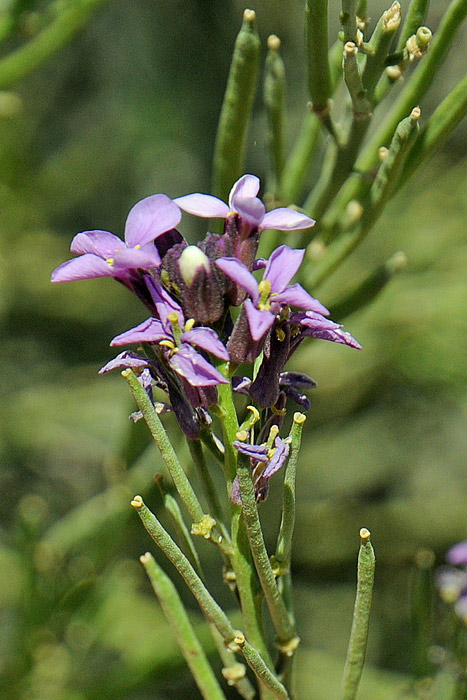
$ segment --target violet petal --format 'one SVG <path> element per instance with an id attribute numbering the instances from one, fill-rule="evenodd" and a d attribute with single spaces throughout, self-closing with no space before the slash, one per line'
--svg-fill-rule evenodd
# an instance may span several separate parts
<path id="1" fill-rule="evenodd" d="M 117 236 L 109 232 L 100 230 L 93 230 L 79 233 L 73 238 L 70 248 L 71 252 L 77 254 L 82 254 L 91 253 L 105 259 L 112 258 L 118 250 L 125 248 L 125 243 Z"/>
<path id="2" fill-rule="evenodd" d="M 446 559 L 450 564 L 455 565 L 467 565 L 467 540 L 458 543 L 449 549 L 446 555 Z"/>
<path id="3" fill-rule="evenodd" d="M 308 310 L 321 314 L 328 314 L 329 312 L 327 308 L 322 305 L 319 301 L 311 296 L 301 285 L 297 283 L 288 287 L 277 295 L 273 300 L 283 304 L 285 304 Z"/>
<path id="4" fill-rule="evenodd" d="M 264 463 L 268 462 L 268 449 L 266 445 L 256 445 L 236 440 L 232 443 L 235 448 L 242 454 L 256 461 L 262 462 Z"/>
<path id="5" fill-rule="evenodd" d="M 117 346 L 145 342 L 150 342 L 157 343 L 168 338 L 161 322 L 157 319 L 153 318 L 149 318 L 137 326 L 115 337 L 110 344 L 112 346 Z"/>
<path id="6" fill-rule="evenodd" d="M 128 215 L 125 228 L 125 240 L 127 245 L 131 247 L 139 246 L 143 246 L 152 241 L 160 235 L 171 229 L 176 228 L 181 219 L 181 212 L 178 206 L 170 198 L 163 194 L 156 194 L 143 199 L 133 206 Z"/>
<path id="7" fill-rule="evenodd" d="M 248 321 L 250 332 L 253 340 L 258 341 L 263 337 L 273 324 L 275 319 L 275 315 L 269 311 L 257 309 L 248 298 L 244 303 L 244 307 Z"/>
<path id="8" fill-rule="evenodd" d="M 183 333 L 181 337 L 181 341 L 195 345 L 211 353 L 217 357 L 226 361 L 229 361 L 229 355 L 225 347 L 218 337 L 216 332 L 213 329 L 205 327 L 199 327 Z"/>
<path id="9" fill-rule="evenodd" d="M 241 219 L 249 224 L 254 228 L 258 228 L 265 214 L 265 209 L 264 205 L 260 199 L 255 197 L 244 197 L 236 196 L 234 200 L 235 205 L 233 210 L 239 215 Z"/>
<path id="10" fill-rule="evenodd" d="M 271 290 L 274 292 L 281 292 L 288 284 L 298 270 L 302 262 L 305 253 L 305 249 L 292 249 L 288 246 L 282 245 L 275 250 L 271 255 L 263 275 L 263 279 L 268 279 L 271 284 Z"/>
<path id="11" fill-rule="evenodd" d="M 63 263 L 52 273 L 51 282 L 64 282 L 96 278 L 107 276 L 116 276 L 113 268 L 100 257 L 89 253 Z"/>
<path id="12" fill-rule="evenodd" d="M 151 249 L 146 247 L 143 249 L 125 248 L 115 253 L 113 266 L 116 271 L 121 270 L 132 270 L 136 269 L 147 270 L 159 266 L 161 262 L 160 257 L 156 249 L 153 245 Z"/>
<path id="13" fill-rule="evenodd" d="M 169 362 L 172 368 L 190 384 L 195 387 L 200 386 L 214 386 L 221 383 L 225 384 L 229 382 L 223 375 L 188 344 L 183 343 L 177 352 L 170 357 Z"/>
<path id="14" fill-rule="evenodd" d="M 289 208 L 282 207 L 269 211 L 271 212 L 266 213 L 259 227 L 260 231 L 274 229 L 282 231 L 292 231 L 310 228 L 315 225 L 315 221 L 306 215 Z"/>
<path id="15" fill-rule="evenodd" d="M 235 201 L 237 197 L 247 198 L 255 198 L 258 193 L 260 185 L 260 181 L 258 177 L 250 174 L 246 174 L 234 183 L 229 195 L 229 205 L 232 210 L 236 210 Z"/>
<path id="16" fill-rule="evenodd" d="M 235 258 L 218 258 L 215 262 L 218 267 L 231 279 L 246 290 L 255 303 L 257 303 L 260 297 L 257 282 L 253 275 L 249 272 L 248 268 Z"/>
<path id="17" fill-rule="evenodd" d="M 275 449 L 274 453 L 262 475 L 264 479 L 268 479 L 276 473 L 284 464 L 288 456 L 290 448 L 289 444 L 284 441 L 280 438 L 276 436 L 275 443 Z"/>
<path id="18" fill-rule="evenodd" d="M 195 193 L 177 198 L 173 201 L 186 212 L 199 217 L 206 218 L 225 218 L 229 212 L 229 208 L 226 203 L 214 196 L 198 193 Z"/>
<path id="19" fill-rule="evenodd" d="M 111 360 L 99 370 L 99 374 L 103 374 L 116 369 L 147 367 L 147 360 L 132 352 L 124 351 Z"/>

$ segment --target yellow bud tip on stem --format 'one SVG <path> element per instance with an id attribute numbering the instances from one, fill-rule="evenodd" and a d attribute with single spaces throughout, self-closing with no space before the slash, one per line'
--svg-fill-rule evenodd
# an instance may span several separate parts
<path id="1" fill-rule="evenodd" d="M 401 7 L 400 3 L 396 0 L 391 6 L 384 14 L 384 27 L 386 31 L 396 31 L 400 25 L 401 19 Z"/>
<path id="2" fill-rule="evenodd" d="M 245 677 L 246 673 L 246 667 L 242 663 L 237 663 L 230 667 L 226 667 L 222 669 L 222 675 L 226 680 L 228 685 L 232 686 L 233 685 L 240 680 Z"/>
<path id="3" fill-rule="evenodd" d="M 352 54 L 356 55 L 358 53 L 358 49 L 355 43 L 351 41 L 349 41 L 344 45 L 344 49 L 345 53 L 349 55 Z"/>
<path id="4" fill-rule="evenodd" d="M 144 565 L 148 563 L 152 559 L 152 555 L 148 552 L 144 553 L 146 554 L 140 556 L 140 562 Z"/>
<path id="5" fill-rule="evenodd" d="M 281 45 L 281 41 L 277 35 L 273 34 L 268 37 L 267 42 L 267 48 L 273 51 L 277 51 L 279 50 Z"/>
<path id="6" fill-rule="evenodd" d="M 254 22 L 256 18 L 256 14 L 254 10 L 249 9 L 245 9 L 243 15 L 243 20 L 250 23 Z"/>
<path id="7" fill-rule="evenodd" d="M 257 408 L 251 405 L 248 405 L 246 408 L 253 414 L 253 418 L 255 423 L 259 420 L 260 420 L 260 414 Z"/>
<path id="8" fill-rule="evenodd" d="M 132 499 L 131 504 L 131 506 L 137 509 L 141 508 L 144 504 L 142 497 L 138 495 L 137 495 Z"/>
<path id="9" fill-rule="evenodd" d="M 129 377 L 131 374 L 131 370 L 129 367 L 121 372 L 121 375 L 125 378 Z"/>
<path id="10" fill-rule="evenodd" d="M 397 272 L 405 268 L 408 262 L 406 254 L 402 251 L 398 251 L 389 259 L 388 263 L 392 272 Z"/>
<path id="11" fill-rule="evenodd" d="M 363 544 L 370 540 L 371 534 L 369 530 L 364 527 L 360 529 L 360 533 L 359 534 Z"/>
<path id="12" fill-rule="evenodd" d="M 387 147 L 383 146 L 381 146 L 378 150 L 378 156 L 380 161 L 382 161 L 387 157 L 389 150 Z"/>
<path id="13" fill-rule="evenodd" d="M 245 638 L 244 634 L 240 631 L 237 631 L 233 640 L 235 644 L 239 645 L 240 646 L 244 645 L 245 641 L 246 641 Z"/>
<path id="14" fill-rule="evenodd" d="M 238 441 L 244 442 L 248 440 L 249 435 L 248 431 L 244 430 L 243 430 L 236 432 L 236 437 Z"/>
<path id="15" fill-rule="evenodd" d="M 418 121 L 421 115 L 421 111 L 420 107 L 416 106 L 412 111 L 410 116 L 412 121 Z"/>
<path id="16" fill-rule="evenodd" d="M 293 417 L 293 421 L 298 424 L 303 424 L 306 420 L 306 415 L 300 412 L 295 412 Z"/>

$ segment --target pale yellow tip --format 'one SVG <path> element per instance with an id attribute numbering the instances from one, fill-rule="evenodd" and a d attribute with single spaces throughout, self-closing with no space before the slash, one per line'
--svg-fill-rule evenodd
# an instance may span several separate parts
<path id="1" fill-rule="evenodd" d="M 140 562 L 144 565 L 148 563 L 152 559 L 152 555 L 148 552 L 144 553 L 146 554 L 140 556 Z"/>
<path id="2" fill-rule="evenodd" d="M 279 51 L 281 44 L 280 38 L 273 34 L 268 37 L 267 41 L 267 45 L 268 49 L 275 51 Z"/>
<path id="3" fill-rule="evenodd" d="M 243 15 L 244 22 L 245 21 L 251 23 L 255 21 L 256 17 L 256 14 L 254 10 L 249 9 L 245 9 Z"/>
<path id="4" fill-rule="evenodd" d="M 366 528 L 361 528 L 360 531 L 360 537 L 363 542 L 365 542 L 369 540 L 371 535 L 370 531 Z"/>
<path id="5" fill-rule="evenodd" d="M 410 116 L 411 116 L 412 121 L 418 121 L 421 115 L 421 111 L 420 107 L 416 106 L 412 111 Z"/>
<path id="6" fill-rule="evenodd" d="M 306 415 L 300 412 L 295 412 L 293 418 L 294 422 L 298 424 L 303 424 L 306 420 Z"/>
<path id="7" fill-rule="evenodd" d="M 137 509 L 141 508 L 144 505 L 142 497 L 138 495 L 137 495 L 132 499 L 131 504 L 131 506 Z"/>

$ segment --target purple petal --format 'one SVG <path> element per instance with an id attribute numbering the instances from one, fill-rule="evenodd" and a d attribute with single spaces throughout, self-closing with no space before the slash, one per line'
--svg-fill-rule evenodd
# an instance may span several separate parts
<path id="1" fill-rule="evenodd" d="M 450 564 L 455 565 L 467 565 L 467 539 L 455 545 L 449 549 L 446 555 L 446 559 Z"/>
<path id="2" fill-rule="evenodd" d="M 268 462 L 268 450 L 267 446 L 263 445 L 256 445 L 236 440 L 232 443 L 235 448 L 241 453 L 256 461 L 265 463 Z"/>
<path id="3" fill-rule="evenodd" d="M 271 284 L 271 291 L 278 293 L 282 291 L 294 276 L 298 270 L 302 262 L 305 253 L 305 249 L 292 249 L 286 245 L 282 245 L 273 252 L 270 257 L 262 279 L 268 279 Z"/>
<path id="4" fill-rule="evenodd" d="M 240 393 L 244 394 L 249 395 L 249 388 L 252 384 L 252 380 L 247 377 L 234 376 L 232 379 L 232 386 L 234 391 Z"/>
<path id="5" fill-rule="evenodd" d="M 204 218 L 225 218 L 229 212 L 229 208 L 226 203 L 214 196 L 198 193 L 194 193 L 174 199 L 180 208 L 190 214 Z"/>
<path id="6" fill-rule="evenodd" d="M 147 360 L 129 351 L 124 351 L 118 355 L 99 370 L 99 374 L 103 374 L 116 369 L 147 367 Z"/>
<path id="7" fill-rule="evenodd" d="M 313 388 L 317 386 L 316 381 L 307 375 L 303 373 L 295 371 L 285 371 L 280 373 L 279 378 L 281 387 L 284 386 L 304 387 Z"/>
<path id="8" fill-rule="evenodd" d="M 78 233 L 73 239 L 70 248 L 71 252 L 78 254 L 82 254 L 91 253 L 104 259 L 113 258 L 117 251 L 125 248 L 125 244 L 118 236 L 106 231 L 95 230 Z"/>
<path id="9" fill-rule="evenodd" d="M 318 300 L 314 298 L 299 284 L 295 284 L 288 287 L 274 298 L 274 300 L 280 303 L 298 307 L 320 314 L 329 314 L 329 311 Z"/>
<path id="10" fill-rule="evenodd" d="M 171 339 L 167 335 L 161 323 L 158 319 L 150 318 L 137 326 L 115 337 L 110 344 L 112 346 L 117 346 L 145 342 L 152 342 L 157 343 L 163 340 Z"/>
<path id="11" fill-rule="evenodd" d="M 121 270 L 132 270 L 136 269 L 147 270 L 159 266 L 161 262 L 157 249 L 150 243 L 151 247 L 147 246 L 143 249 L 125 248 L 115 253 L 113 266 L 116 271 Z"/>
<path id="12" fill-rule="evenodd" d="M 269 311 L 265 310 L 260 310 L 255 307 L 250 300 L 247 299 L 244 303 L 245 312 L 247 317 L 251 335 L 253 340 L 258 341 L 262 338 L 271 327 L 275 320 L 275 315 Z"/>
<path id="13" fill-rule="evenodd" d="M 274 229 L 282 231 L 292 231 L 306 229 L 314 226 L 315 221 L 306 215 L 289 208 L 277 208 L 265 214 L 265 215 L 259 227 L 260 231 Z"/>
<path id="14" fill-rule="evenodd" d="M 231 279 L 247 291 L 255 303 L 257 303 L 260 297 L 257 282 L 253 275 L 249 272 L 248 268 L 235 258 L 218 258 L 215 262 L 218 267 Z"/>
<path id="15" fill-rule="evenodd" d="M 235 201 L 237 197 L 246 198 L 256 198 L 260 185 L 260 181 L 258 177 L 250 174 L 246 174 L 239 179 L 233 186 L 229 195 L 229 205 L 232 210 L 236 209 Z"/>
<path id="16" fill-rule="evenodd" d="M 190 384 L 195 387 L 200 386 L 213 386 L 221 383 L 226 385 L 229 381 L 215 368 L 188 344 L 182 344 L 178 351 L 170 357 L 169 362 L 172 368 Z"/>
<path id="17" fill-rule="evenodd" d="M 176 227 L 181 219 L 181 212 L 178 206 L 170 198 L 163 194 L 157 194 L 145 198 L 136 204 L 130 211 L 126 221 L 125 232 L 125 238 L 126 244 L 130 247 L 143 246 L 152 241 L 160 235 L 165 232 Z"/>
<path id="18" fill-rule="evenodd" d="M 101 258 L 89 253 L 63 263 L 52 273 L 51 282 L 65 282 L 109 276 L 116 276 L 112 267 Z"/>
<path id="19" fill-rule="evenodd" d="M 199 327 L 183 333 L 181 337 L 181 341 L 195 345 L 226 361 L 229 361 L 229 355 L 225 347 L 218 337 L 216 332 L 213 329 L 204 327 Z"/>
<path id="20" fill-rule="evenodd" d="M 179 326 L 183 327 L 185 322 L 183 312 L 180 306 L 170 295 L 165 289 L 150 276 L 145 276 L 145 281 L 155 305 L 161 321 L 165 328 L 170 328 L 170 323 L 168 320 L 168 314 L 177 313 Z"/>
<path id="21" fill-rule="evenodd" d="M 262 475 L 264 479 L 268 479 L 279 470 L 284 464 L 288 456 L 290 447 L 289 448 L 289 444 L 284 441 L 280 438 L 276 436 L 275 443 L 275 450 L 273 455 Z"/>
<path id="22" fill-rule="evenodd" d="M 234 205 L 233 210 L 239 215 L 243 222 L 247 222 L 251 227 L 258 228 L 265 214 L 265 209 L 264 205 L 260 199 L 255 197 L 244 197 L 236 196 L 234 200 Z"/>
<path id="23" fill-rule="evenodd" d="M 315 338 L 346 345 L 360 350 L 362 347 L 351 334 L 332 322 L 328 322 L 329 326 L 328 327 L 322 322 L 315 325 L 302 325 L 302 332 L 304 336 L 310 336 Z"/>

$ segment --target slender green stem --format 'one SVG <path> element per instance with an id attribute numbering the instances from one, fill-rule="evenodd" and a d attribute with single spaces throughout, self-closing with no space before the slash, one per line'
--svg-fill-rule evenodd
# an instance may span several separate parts
<path id="1" fill-rule="evenodd" d="M 251 550 L 258 575 L 275 630 L 278 636 L 277 645 L 281 652 L 288 655 L 286 650 L 291 646 L 296 646 L 296 634 L 276 583 L 275 578 L 265 544 L 258 512 L 248 458 L 240 456 L 237 474 L 240 488 L 242 503 L 242 512 L 245 522 Z"/>
<path id="2" fill-rule="evenodd" d="M 367 58 L 363 74 L 363 82 L 366 92 L 366 96 L 370 103 L 374 104 L 374 92 L 376 85 L 382 74 L 385 68 L 385 62 L 392 42 L 401 22 L 401 10 L 399 2 L 394 2 L 389 9 L 383 13 L 374 30 L 369 42 L 366 46 Z"/>
<path id="3" fill-rule="evenodd" d="M 358 559 L 357 580 L 357 591 L 351 632 L 343 678 L 342 700 L 355 700 L 365 658 L 368 634 L 370 610 L 374 578 L 375 560 L 374 552 L 370 540 L 370 532 L 365 528 L 361 528 L 360 533 L 361 542 Z"/>
<path id="4" fill-rule="evenodd" d="M 358 48 L 355 43 L 349 41 L 344 45 L 343 64 L 344 78 L 352 103 L 355 119 L 359 120 L 367 118 L 371 115 L 371 105 L 366 96 L 366 90 L 363 84 L 362 77 L 358 60 Z"/>
<path id="5" fill-rule="evenodd" d="M 283 488 L 283 500 L 282 515 L 275 556 L 279 567 L 284 568 L 285 572 L 290 568 L 292 541 L 295 524 L 295 506 L 296 496 L 295 492 L 296 482 L 296 471 L 301 443 L 302 429 L 307 416 L 297 411 L 294 415 L 292 427 L 290 433 L 291 447 L 290 454 L 285 469 Z"/>
<path id="6" fill-rule="evenodd" d="M 147 553 L 140 558 L 172 631 L 197 685 L 202 695 L 205 700 L 225 700 L 225 696 L 214 674 L 194 629 L 185 610 L 185 608 L 175 587 L 170 579 L 156 562 L 150 553 Z"/>
<path id="7" fill-rule="evenodd" d="M 63 9 L 48 26 L 43 29 L 25 44 L 0 60 L 0 90 L 4 90 L 12 87 L 25 77 L 33 72 L 48 59 L 69 43 L 75 34 L 84 27 L 94 12 L 102 5 L 105 0 L 79 0 L 72 3 L 65 4 Z"/>
<path id="8" fill-rule="evenodd" d="M 411 0 L 408 8 L 406 12 L 405 17 L 398 40 L 396 51 L 402 51 L 409 37 L 416 33 L 419 27 L 424 25 L 429 6 L 430 0 Z"/>
<path id="9" fill-rule="evenodd" d="M 414 108 L 410 116 L 400 122 L 397 128 L 389 149 L 380 167 L 363 208 L 363 214 L 359 222 L 352 230 L 343 232 L 328 248 L 323 259 L 310 273 L 307 283 L 313 288 L 322 283 L 351 252 L 355 249 L 368 233 L 374 224 L 394 190 L 411 146 L 418 130 L 419 108 Z"/>
<path id="10" fill-rule="evenodd" d="M 187 440 L 191 456 L 196 467 L 197 471 L 203 490 L 207 502 L 211 513 L 218 523 L 221 528 L 223 535 L 229 541 L 230 539 L 224 525 L 224 518 L 217 490 L 207 465 L 200 440 Z"/>
<path id="11" fill-rule="evenodd" d="M 355 162 L 354 171 L 346 181 L 321 223 L 324 230 L 332 231 L 348 203 L 353 199 L 361 199 L 369 189 L 371 182 L 367 175 L 377 163 L 379 149 L 390 141 L 399 122 L 421 99 L 431 84 L 467 13 L 467 2 L 463 0 L 452 0 L 430 45 L 430 49 L 419 65 L 382 121 L 370 138 Z"/>
<path id="12" fill-rule="evenodd" d="M 250 118 L 254 96 L 259 58 L 260 42 L 256 28 L 256 16 L 254 10 L 245 10 L 243 17 L 243 23 L 236 41 L 224 99 L 220 116 L 215 146 L 213 168 L 213 194 L 225 200 L 233 183 L 242 174 L 248 126 Z"/>
<path id="13" fill-rule="evenodd" d="M 356 12 L 357 0 L 342 0 L 342 9 L 340 15 L 340 20 L 342 29 L 341 38 L 344 43 L 349 41 L 354 42 L 356 41 L 357 29 L 357 21 Z"/>
<path id="14" fill-rule="evenodd" d="M 263 93 L 268 125 L 268 131 L 267 136 L 269 156 L 269 174 L 267 186 L 267 191 L 274 207 L 281 202 L 282 197 L 281 190 L 281 181 L 285 158 L 284 112 L 285 106 L 285 68 L 279 52 L 280 42 L 278 36 L 272 35 L 268 39 L 268 53 L 265 64 L 264 87 Z"/>
<path id="15" fill-rule="evenodd" d="M 421 550 L 416 553 L 411 584 L 411 611 L 412 633 L 412 672 L 417 679 L 430 676 L 433 671 L 433 666 L 429 659 L 429 649 L 434 644 L 433 631 L 433 615 L 434 593 L 433 568 L 435 561 L 434 553 L 429 550 Z"/>
<path id="16" fill-rule="evenodd" d="M 321 122 L 329 131 L 333 137 L 337 140 L 335 129 L 330 113 L 330 100 L 332 93 L 332 84 L 328 45 L 328 0 L 307 0 L 305 8 L 305 21 L 306 33 L 308 86 L 311 102 L 311 108 Z"/>
<path id="17" fill-rule="evenodd" d="M 419 166 L 436 151 L 455 127 L 467 113 L 467 74 L 439 105 L 417 137 L 409 153 L 397 185 L 399 189 Z"/>
<path id="18" fill-rule="evenodd" d="M 261 684 L 269 690 L 273 697 L 284 700 L 288 697 L 287 692 L 268 667 L 256 649 L 247 642 L 243 633 L 233 628 L 228 618 L 206 588 L 188 560 L 159 522 L 156 517 L 145 505 L 140 496 L 135 496 L 131 503 L 138 513 L 144 526 L 155 542 L 174 565 L 195 597 L 205 615 L 216 627 L 222 636 L 227 646 L 233 651 L 242 653 Z"/>
<path id="19" fill-rule="evenodd" d="M 185 507 L 193 522 L 200 522 L 204 515 L 201 505 L 180 463 L 164 428 L 146 392 L 139 382 L 136 376 L 132 370 L 128 369 L 122 372 L 122 376 L 127 380 L 131 392 L 137 404 L 143 415 L 151 433 L 159 449 L 164 462 L 172 478 L 177 491 Z"/>
<path id="20" fill-rule="evenodd" d="M 178 503 L 174 497 L 169 493 L 165 492 L 163 487 L 161 474 L 157 481 L 162 495 L 164 506 L 170 518 L 176 534 L 176 538 L 181 549 L 201 578 L 204 578 L 200 560 L 190 533 L 185 523 Z"/>

